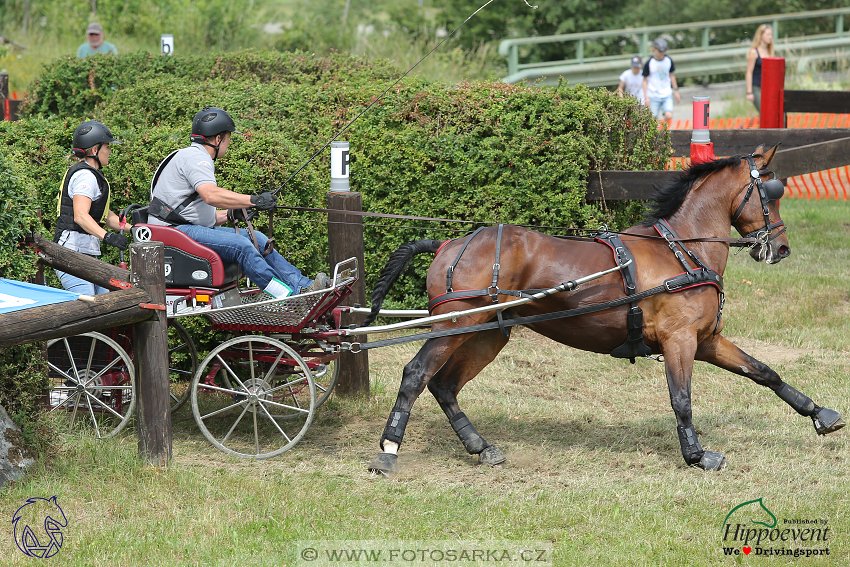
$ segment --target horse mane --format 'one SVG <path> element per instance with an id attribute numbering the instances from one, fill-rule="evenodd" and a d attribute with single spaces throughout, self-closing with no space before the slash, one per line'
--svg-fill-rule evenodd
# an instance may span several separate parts
<path id="1" fill-rule="evenodd" d="M 739 164 L 743 157 L 739 155 L 696 164 L 685 170 L 675 181 L 664 187 L 655 186 L 655 191 L 647 208 L 644 219 L 640 224 L 644 226 L 651 226 L 663 218 L 668 218 L 678 211 L 694 183 L 701 178 L 711 173 Z"/>

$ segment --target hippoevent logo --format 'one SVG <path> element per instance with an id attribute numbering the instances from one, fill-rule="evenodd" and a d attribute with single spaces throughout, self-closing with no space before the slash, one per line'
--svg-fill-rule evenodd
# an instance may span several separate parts
<path id="1" fill-rule="evenodd" d="M 734 507 L 724 519 L 721 529 L 722 553 L 727 556 L 785 556 L 798 558 L 825 555 L 830 555 L 829 545 L 831 536 L 828 520 L 821 518 L 778 518 L 765 504 L 762 498 L 742 503 Z"/>
<path id="2" fill-rule="evenodd" d="M 48 558 L 57 554 L 63 545 L 63 537 L 62 528 L 67 527 L 67 520 L 64 513 L 57 502 L 57 496 L 48 499 L 37 497 L 29 498 L 14 514 L 12 520 L 15 542 L 22 553 L 31 557 L 40 558 Z"/>

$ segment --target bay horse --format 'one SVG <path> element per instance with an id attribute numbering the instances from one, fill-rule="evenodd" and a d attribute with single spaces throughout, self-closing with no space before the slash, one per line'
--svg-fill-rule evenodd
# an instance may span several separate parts
<path id="1" fill-rule="evenodd" d="M 705 361 L 766 386 L 801 415 L 812 418 L 817 434 L 831 433 L 846 425 L 837 411 L 822 407 L 782 380 L 774 370 L 750 356 L 722 336 L 722 276 L 728 260 L 732 227 L 752 243 L 751 258 L 774 265 L 792 252 L 779 213 L 779 199 L 785 191 L 780 180 L 763 178 L 772 175 L 767 167 L 777 150 L 760 147 L 752 154 L 694 164 L 669 185 L 658 189 L 643 222 L 614 237 L 608 231 L 596 238 L 559 238 L 511 225 L 489 227 L 473 235 L 450 241 L 421 240 L 405 244 L 392 254 L 373 291 L 371 312 L 363 326 L 373 322 L 389 289 L 415 254 L 439 251 L 429 269 L 426 282 L 432 315 L 466 310 L 515 299 L 525 291 L 547 289 L 579 277 L 621 265 L 621 269 L 574 290 L 555 294 L 508 309 L 498 323 L 489 323 L 487 329 L 430 338 L 404 369 L 397 398 L 380 441 L 381 451 L 369 465 L 370 471 L 397 471 L 397 455 L 414 402 L 427 385 L 468 452 L 487 464 L 500 464 L 507 457 L 480 435 L 458 404 L 457 394 L 508 344 L 511 318 L 518 318 L 527 327 L 562 344 L 588 351 L 633 359 L 651 354 L 662 355 L 683 458 L 688 465 L 718 471 L 728 465 L 723 453 L 702 450 L 692 419 L 691 380 L 695 360 Z M 432 324 L 432 332 L 488 323 L 501 311 L 467 314 Z M 545 320 L 545 314 L 578 309 L 571 317 Z M 616 305 L 586 313 L 580 309 L 613 301 Z M 631 279 L 624 259 L 630 255 L 634 269 Z M 639 299 L 628 305 L 629 292 Z"/>

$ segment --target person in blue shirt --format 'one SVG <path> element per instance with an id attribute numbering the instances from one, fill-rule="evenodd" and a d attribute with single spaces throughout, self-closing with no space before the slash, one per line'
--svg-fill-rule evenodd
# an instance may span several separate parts
<path id="1" fill-rule="evenodd" d="M 95 22 L 88 24 L 87 29 L 88 42 L 79 46 L 77 53 L 77 57 L 84 59 L 89 55 L 100 54 L 110 54 L 117 55 L 117 50 L 114 44 L 103 41 L 104 33 L 101 24 Z"/>

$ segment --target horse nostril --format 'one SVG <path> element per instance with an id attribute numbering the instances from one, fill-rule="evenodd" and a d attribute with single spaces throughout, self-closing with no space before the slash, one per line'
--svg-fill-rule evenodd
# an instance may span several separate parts
<path id="1" fill-rule="evenodd" d="M 783 245 L 779 247 L 779 255 L 781 258 L 785 258 L 789 256 L 790 256 L 790 247 Z"/>

